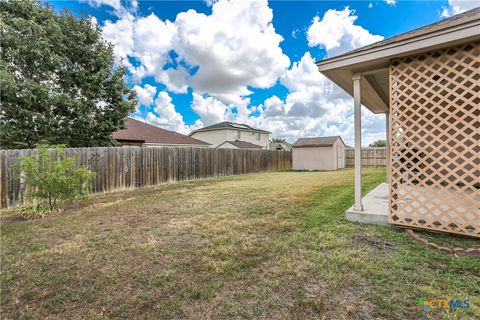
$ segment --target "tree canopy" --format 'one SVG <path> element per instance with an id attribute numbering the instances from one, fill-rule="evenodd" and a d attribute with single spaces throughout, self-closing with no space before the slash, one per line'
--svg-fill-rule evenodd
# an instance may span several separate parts
<path id="1" fill-rule="evenodd" d="M 0 148 L 30 148 L 39 143 L 62 144 L 71 147 L 98 146 L 107 146 L 115 143 L 110 134 L 124 127 L 123 121 L 126 116 L 135 109 L 136 103 L 134 91 L 128 88 L 124 82 L 125 68 L 120 65 L 116 65 L 112 45 L 102 39 L 100 28 L 87 17 L 77 18 L 66 10 L 58 14 L 49 5 L 32 0 L 0 1 L 1 35 L 0 83 L 1 90 L 0 103 Z"/>
<path id="2" fill-rule="evenodd" d="M 386 140 L 385 140 L 379 139 L 381 140 L 377 140 L 371 143 L 370 143 L 369 147 L 386 147 Z"/>

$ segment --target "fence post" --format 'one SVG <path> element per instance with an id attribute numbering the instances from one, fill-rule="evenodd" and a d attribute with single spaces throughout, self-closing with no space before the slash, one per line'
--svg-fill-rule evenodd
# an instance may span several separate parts
<path id="1" fill-rule="evenodd" d="M 86 166 L 97 174 L 90 184 L 91 193 L 111 192 L 125 189 L 157 184 L 168 181 L 188 180 L 192 179 L 273 170 L 283 170 L 292 168 L 292 152 L 271 150 L 219 149 L 175 147 L 165 147 L 114 147 L 68 148 L 64 151 L 66 155 L 79 157 L 78 166 Z M 23 195 L 29 187 L 20 181 L 19 177 L 11 175 L 12 165 L 17 162 L 20 156 L 37 154 L 35 149 L 23 150 L 0 150 L 0 209 L 14 207 L 27 203 Z"/>

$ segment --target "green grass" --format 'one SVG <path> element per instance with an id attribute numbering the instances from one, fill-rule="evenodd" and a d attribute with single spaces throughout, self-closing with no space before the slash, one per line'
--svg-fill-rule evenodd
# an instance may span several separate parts
<path id="1" fill-rule="evenodd" d="M 12 211 L 2 212 L 1 241 L 1 317 L 7 319 L 100 319 L 229 318 L 308 319 L 474 319 L 480 317 L 480 260 L 470 257 L 458 257 L 426 248 L 409 238 L 402 229 L 351 223 L 345 219 L 344 212 L 353 202 L 353 171 L 348 169 L 335 172 L 277 172 L 168 184 L 156 187 L 93 197 L 70 206 L 63 214 L 33 221 L 23 221 L 15 218 Z M 469 299 L 471 308 L 462 310 L 433 310 L 427 313 L 416 308 L 418 298 L 431 299 Z M 478 240 L 454 236 L 422 232 L 423 236 L 445 245 L 465 247 L 478 246 Z M 364 171 L 364 191 L 370 190 L 385 178 L 384 170 L 368 169 Z"/>

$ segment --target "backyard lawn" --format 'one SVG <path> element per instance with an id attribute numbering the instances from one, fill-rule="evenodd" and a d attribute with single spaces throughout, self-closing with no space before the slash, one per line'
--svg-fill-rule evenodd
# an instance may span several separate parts
<path id="1" fill-rule="evenodd" d="M 286 172 L 264 173 L 170 184 L 138 190 L 95 196 L 71 205 L 62 214 L 35 221 L 24 221 L 14 217 L 12 210 L 2 212 L 1 241 L 1 318 L 6 319 L 152 319 L 249 318 L 278 319 L 472 319 L 480 317 L 480 260 L 472 257 L 458 257 L 426 248 L 409 238 L 402 229 L 371 226 L 347 222 L 343 213 L 353 202 L 353 169 L 334 172 Z M 419 299 L 469 299 L 471 308 L 454 311 L 439 309 L 428 312 L 419 309 L 416 305 Z M 429 239 L 452 246 L 471 247 L 480 245 L 476 239 L 421 233 Z M 385 179 L 385 171 L 378 169 L 364 169 L 364 189 L 369 190 Z"/>

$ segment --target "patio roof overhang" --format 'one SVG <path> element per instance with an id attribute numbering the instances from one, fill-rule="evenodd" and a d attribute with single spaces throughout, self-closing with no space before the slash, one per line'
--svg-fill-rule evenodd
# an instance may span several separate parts
<path id="1" fill-rule="evenodd" d="M 360 212 L 364 210 L 362 203 L 361 118 L 361 105 L 365 106 L 374 113 L 386 113 L 386 133 L 387 181 L 390 182 L 390 151 L 391 130 L 390 121 L 390 71 L 392 59 L 406 57 L 480 40 L 480 7 L 409 32 L 392 37 L 370 45 L 365 46 L 341 55 L 317 62 L 317 66 L 320 72 L 347 92 L 353 97 L 355 150 L 355 200 L 353 210 Z"/>
<path id="2" fill-rule="evenodd" d="M 317 62 L 318 70 L 352 96 L 354 91 L 353 79 L 354 75 L 361 75 L 365 81 L 361 81 L 360 87 L 361 93 L 361 103 L 375 114 L 388 112 L 389 98 L 389 64 L 392 59 L 448 47 L 478 39 L 480 39 L 480 7 L 463 14 L 443 20 L 431 25 L 402 34 L 340 55 Z"/>

